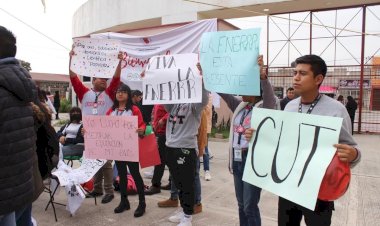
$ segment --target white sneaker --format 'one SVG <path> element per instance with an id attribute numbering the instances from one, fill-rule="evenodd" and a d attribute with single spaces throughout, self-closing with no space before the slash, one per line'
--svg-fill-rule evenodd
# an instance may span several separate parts
<path id="1" fill-rule="evenodd" d="M 179 226 L 192 226 L 192 216 L 190 215 L 191 216 L 186 216 L 184 215 L 181 219 L 180 224 L 176 225 Z"/>
<path id="2" fill-rule="evenodd" d="M 182 210 L 178 212 L 168 218 L 169 221 L 175 223 L 180 223 L 183 217 L 184 217 L 184 213 Z"/>
<path id="3" fill-rule="evenodd" d="M 34 226 L 38 226 L 37 222 L 36 221 L 33 217 L 31 217 L 32 225 Z"/>
<path id="4" fill-rule="evenodd" d="M 206 181 L 210 181 L 211 180 L 211 176 L 209 171 L 207 170 L 206 172 L 205 170 L 204 177 Z"/>

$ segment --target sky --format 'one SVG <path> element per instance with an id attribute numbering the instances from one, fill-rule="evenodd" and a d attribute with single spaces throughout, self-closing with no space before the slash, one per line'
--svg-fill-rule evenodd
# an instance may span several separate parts
<path id="1" fill-rule="evenodd" d="M 5 27 L 13 32 L 17 39 L 17 51 L 16 58 L 26 61 L 31 63 L 32 72 L 68 74 L 68 56 L 72 41 L 71 38 L 72 30 L 71 32 L 72 17 L 74 13 L 86 0 L 45 0 L 46 12 L 44 12 L 44 7 L 40 0 L 0 0 L 0 25 Z M 29 25 L 55 41 L 55 43 L 27 26 L 23 22 Z M 12 17 L 18 18 L 18 20 Z"/>
<path id="2" fill-rule="evenodd" d="M 4 26 L 10 30 L 16 35 L 18 49 L 16 57 L 20 59 L 31 63 L 32 72 L 68 74 L 68 53 L 72 43 L 71 34 L 72 17 L 74 13 L 86 0 L 45 0 L 46 4 L 46 13 L 40 0 L 0 0 L 0 25 Z M 313 48 L 316 54 L 321 55 L 326 61 L 330 65 L 334 63 L 341 64 L 356 64 L 360 57 L 360 37 L 341 37 L 335 46 L 335 42 L 325 51 L 323 51 L 333 38 L 327 38 L 314 41 Z M 269 58 L 270 66 L 285 66 L 300 55 L 298 52 L 307 53 L 308 49 L 309 41 L 303 41 L 299 40 L 295 47 L 289 44 L 285 48 L 281 49 L 285 42 L 270 42 L 269 47 L 271 51 Z M 266 37 L 267 32 L 266 17 L 252 17 L 227 20 L 231 23 L 243 29 L 245 28 L 262 27 L 260 48 L 266 60 L 266 50 L 267 46 Z M 359 9 L 351 9 L 349 10 L 341 11 L 336 15 L 339 18 L 337 27 L 360 31 L 361 29 L 360 15 L 355 17 Z M 378 16 L 380 13 L 380 6 L 376 6 L 371 8 L 372 13 L 367 11 L 367 32 L 380 34 L 380 20 Z M 282 29 L 286 34 L 288 21 L 274 18 L 270 25 L 270 40 L 283 40 L 285 37 L 277 26 L 285 26 Z M 367 41 L 365 57 L 373 55 L 380 47 L 379 36 L 370 36 Z M 322 12 L 315 15 L 319 18 L 313 18 L 313 23 L 322 23 L 327 25 L 334 26 L 334 12 L 327 13 Z M 309 28 L 306 23 L 298 28 L 300 23 L 296 22 L 290 22 L 291 33 L 297 29 L 298 31 L 293 38 L 300 39 L 309 34 Z M 325 36 L 330 36 L 335 30 L 316 27 L 313 33 L 314 35 Z M 307 13 L 300 13 L 298 14 L 292 14 L 292 19 L 303 20 Z M 26 23 L 45 35 L 42 35 L 23 23 Z M 43 36 L 49 36 L 54 42 Z M 348 26 L 345 24 L 353 18 Z M 335 57 L 333 48 L 337 49 Z M 341 35 L 351 35 L 346 32 Z M 291 59 L 286 58 L 289 54 Z M 274 20 L 278 24 L 274 25 Z M 337 61 L 334 62 L 334 56 Z M 348 49 L 352 54 L 348 53 Z M 376 54 L 380 55 L 380 51 Z M 280 52 L 277 57 L 277 52 Z"/>

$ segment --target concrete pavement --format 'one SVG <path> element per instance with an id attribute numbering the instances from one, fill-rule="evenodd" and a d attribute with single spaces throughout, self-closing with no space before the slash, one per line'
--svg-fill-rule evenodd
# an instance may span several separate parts
<path id="1" fill-rule="evenodd" d="M 33 205 L 33 215 L 39 226 L 66 226 L 70 225 L 75 226 L 118 226 L 122 225 L 161 226 L 176 226 L 166 219 L 180 208 L 157 208 L 157 202 L 166 199 L 170 196 L 169 191 L 162 191 L 161 193 L 151 196 L 146 196 L 147 210 L 144 216 L 140 218 L 134 218 L 133 213 L 138 204 L 138 195 L 128 197 L 131 203 L 131 210 L 118 214 L 113 214 L 113 209 L 118 205 L 120 196 L 117 192 L 115 198 L 111 203 L 101 204 L 98 198 L 98 205 L 94 205 L 94 199 L 86 199 L 75 216 L 71 217 L 63 206 L 56 206 L 58 222 L 55 222 L 51 206 L 45 213 L 44 209 L 48 201 L 48 194 L 44 192 Z M 351 184 L 349 190 L 335 205 L 336 210 L 333 215 L 333 226 L 347 225 L 352 226 L 372 226 L 379 225 L 380 219 L 380 196 L 378 190 L 380 186 L 380 157 L 377 146 L 380 142 L 380 135 L 355 135 L 354 137 L 360 145 L 363 154 L 361 163 L 353 170 Z M 193 226 L 220 225 L 230 226 L 238 224 L 238 214 L 232 175 L 228 172 L 227 165 L 228 159 L 226 142 L 210 142 L 209 145 L 214 157 L 211 161 L 211 167 L 212 181 L 206 181 L 201 177 L 203 212 L 193 216 Z M 266 191 L 262 191 L 260 205 L 263 226 L 277 226 L 277 197 Z M 66 203 L 66 198 L 63 191 L 56 196 L 56 201 Z M 167 184 L 168 174 L 167 169 L 163 178 L 163 183 Z M 150 179 L 144 179 L 145 184 L 150 185 Z"/>

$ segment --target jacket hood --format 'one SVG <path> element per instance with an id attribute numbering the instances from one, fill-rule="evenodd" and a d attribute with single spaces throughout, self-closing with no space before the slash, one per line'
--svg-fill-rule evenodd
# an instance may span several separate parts
<path id="1" fill-rule="evenodd" d="M 31 77 L 27 71 L 21 66 L 17 59 L 13 58 L 8 58 L 0 59 L 0 87 L 8 91 L 14 95 L 19 99 L 25 102 L 29 102 L 33 101 L 33 97 L 34 93 L 33 91 L 35 86 L 31 79 Z"/>

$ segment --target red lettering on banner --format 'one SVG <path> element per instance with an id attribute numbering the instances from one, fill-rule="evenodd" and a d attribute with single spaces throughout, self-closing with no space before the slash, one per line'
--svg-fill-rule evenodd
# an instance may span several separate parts
<path id="1" fill-rule="evenodd" d="M 143 68 L 144 68 L 145 65 L 149 63 L 150 58 L 143 60 L 142 59 L 133 57 L 128 55 L 129 54 L 125 52 L 123 55 L 122 66 L 122 68 L 126 68 L 127 66 L 134 67 L 139 66 Z M 165 54 L 165 55 L 169 55 L 171 54 L 170 50 L 167 50 Z"/>

